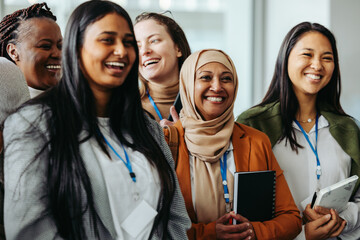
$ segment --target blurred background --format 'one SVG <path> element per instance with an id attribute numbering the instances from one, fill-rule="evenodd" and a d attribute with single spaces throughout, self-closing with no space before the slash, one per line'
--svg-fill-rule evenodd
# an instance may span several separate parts
<path id="1" fill-rule="evenodd" d="M 335 34 L 339 55 L 342 80 L 342 89 L 341 102 L 345 112 L 360 120 L 360 0 L 355 0 L 113 0 L 128 11 L 133 20 L 139 14 L 145 11 L 162 12 L 169 9 L 172 13 L 167 15 L 177 21 L 186 33 L 192 52 L 205 48 L 219 48 L 229 54 L 235 63 L 239 79 L 239 89 L 234 111 L 236 116 L 248 108 L 260 102 L 266 91 L 271 80 L 278 51 L 282 41 L 288 31 L 297 24 L 303 21 L 317 22 L 327 27 Z M 80 0 L 45 0 L 57 18 L 63 34 L 65 29 L 66 23 L 73 9 L 84 1 Z M 19 9 L 25 8 L 34 3 L 45 2 L 40 0 L 0 0 L 0 18 Z"/>

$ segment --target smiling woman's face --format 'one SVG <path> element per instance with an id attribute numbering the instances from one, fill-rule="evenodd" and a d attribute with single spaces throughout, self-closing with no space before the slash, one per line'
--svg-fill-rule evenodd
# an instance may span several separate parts
<path id="1" fill-rule="evenodd" d="M 201 115 L 203 119 L 207 121 L 214 119 L 218 117 L 222 114 L 230 107 L 234 100 L 235 89 L 234 88 L 234 79 L 233 75 L 230 70 L 220 63 L 216 62 L 211 62 L 204 65 L 197 70 L 195 76 L 195 92 L 194 90 L 195 98 L 195 104 L 197 109 Z"/>
<path id="2" fill-rule="evenodd" d="M 61 60 L 62 38 L 60 29 L 56 22 L 51 19 L 43 17 L 44 18 L 32 18 L 23 22 L 19 28 L 19 36 L 17 45 L 9 44 L 7 48 L 10 57 L 12 58 L 22 71 L 26 79 L 28 85 L 36 89 L 44 90 L 56 84 L 60 78 L 61 66 L 60 68 Z M 12 48 L 9 46 L 15 46 Z"/>
<path id="3" fill-rule="evenodd" d="M 93 92 L 105 92 L 110 91 L 114 88 L 122 85 L 129 73 L 137 57 L 134 46 L 136 44 L 134 36 L 125 18 L 116 13 L 109 13 L 102 18 L 88 26 L 84 35 L 84 42 L 80 52 L 82 68 L 83 73 L 86 77 Z"/>
<path id="4" fill-rule="evenodd" d="M 134 29 L 139 50 L 139 72 L 146 80 L 158 83 L 163 83 L 163 81 L 167 81 L 174 79 L 178 80 L 179 71 L 178 66 L 178 60 L 182 55 L 181 51 L 175 44 L 170 35 L 167 31 L 164 25 L 160 24 L 152 19 L 139 22 L 135 25 Z"/>
<path id="5" fill-rule="evenodd" d="M 293 89 L 297 97 L 315 95 L 330 82 L 335 67 L 334 58 L 330 41 L 322 34 L 318 32 L 307 32 L 301 36 L 289 54 L 288 65 L 288 74 L 293 86 Z"/>

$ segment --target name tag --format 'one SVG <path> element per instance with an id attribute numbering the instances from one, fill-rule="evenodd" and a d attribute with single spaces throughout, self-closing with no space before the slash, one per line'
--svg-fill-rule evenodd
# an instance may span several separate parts
<path id="1" fill-rule="evenodd" d="M 121 224 L 121 226 L 131 237 L 136 238 L 150 223 L 155 217 L 157 215 L 157 211 L 150 206 L 146 201 L 142 200 L 142 201 L 131 213 Z"/>

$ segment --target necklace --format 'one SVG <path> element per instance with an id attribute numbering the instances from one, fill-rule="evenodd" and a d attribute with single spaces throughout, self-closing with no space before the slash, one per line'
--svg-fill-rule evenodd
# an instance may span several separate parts
<path id="1" fill-rule="evenodd" d="M 306 120 L 298 120 L 299 122 L 304 123 L 310 123 L 314 120 L 316 119 L 314 118 L 309 118 Z"/>

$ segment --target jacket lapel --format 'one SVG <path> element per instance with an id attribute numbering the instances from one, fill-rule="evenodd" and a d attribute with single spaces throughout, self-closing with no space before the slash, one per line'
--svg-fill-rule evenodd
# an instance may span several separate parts
<path id="1" fill-rule="evenodd" d="M 189 159 L 189 155 L 184 138 L 184 129 L 183 129 L 180 121 L 178 121 L 178 123 L 174 125 L 178 130 L 179 136 L 179 149 L 177 162 L 176 167 L 176 173 L 178 177 L 181 177 L 181 182 L 179 179 L 179 182 L 180 188 L 184 198 L 186 207 L 188 214 L 192 221 L 193 222 L 197 222 L 196 214 L 193 206 L 191 185 L 190 166 Z"/>
<path id="2" fill-rule="evenodd" d="M 106 185 L 100 165 L 93 147 L 90 143 L 91 141 L 90 139 L 80 145 L 80 153 L 84 161 L 88 176 L 89 176 L 92 188 L 93 197 L 95 208 L 103 224 L 109 232 L 114 240 L 116 237 L 116 233 L 114 225 L 112 218 L 110 205 L 107 190 Z"/>
<path id="3" fill-rule="evenodd" d="M 248 171 L 250 171 L 250 154 L 251 146 L 249 137 L 248 137 L 242 129 L 239 123 L 235 123 L 232 137 L 233 149 L 234 159 L 235 163 L 237 172 Z M 236 164 L 237 163 L 242 163 L 240 164 Z"/>

